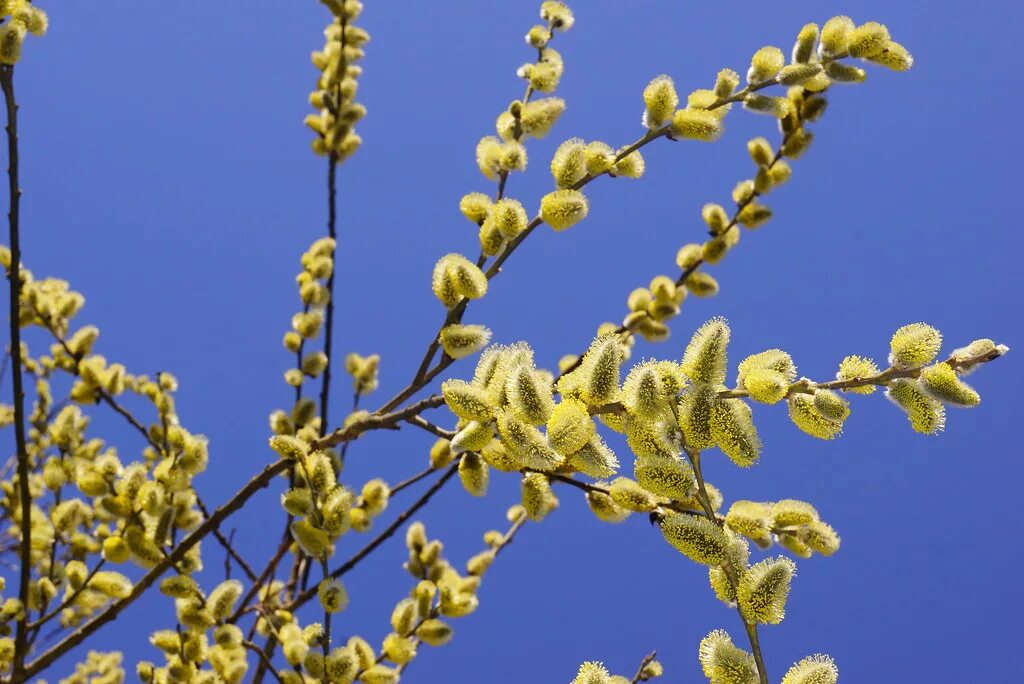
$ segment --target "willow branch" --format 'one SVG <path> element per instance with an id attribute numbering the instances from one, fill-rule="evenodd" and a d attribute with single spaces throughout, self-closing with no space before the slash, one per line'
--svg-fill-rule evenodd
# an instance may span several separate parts
<path id="1" fill-rule="evenodd" d="M 24 676 L 24 664 L 27 653 L 27 611 L 31 574 L 31 495 L 29 485 L 30 466 L 26 440 L 21 348 L 20 313 L 21 288 L 20 199 L 17 117 L 18 107 L 15 96 L 13 64 L 0 67 L 0 84 L 3 90 L 6 108 L 7 124 L 9 199 L 9 239 L 11 254 L 11 263 L 8 273 L 10 288 L 9 309 L 15 433 L 18 458 L 17 465 L 21 539 L 20 545 L 19 597 L 25 609 L 16 624 L 15 649 L 13 667 L 14 677 Z"/>
<path id="2" fill-rule="evenodd" d="M 335 301 L 334 294 L 335 273 L 337 268 L 337 237 L 336 222 L 337 218 L 336 201 L 336 183 L 337 157 L 332 153 L 328 157 L 328 236 L 335 241 L 335 246 L 332 250 L 331 263 L 332 267 L 327 282 L 328 297 L 326 307 L 324 342 L 324 351 L 327 361 L 322 376 L 322 383 L 320 397 L 320 436 L 323 437 L 326 432 L 328 421 L 328 408 L 331 376 Z M 342 37 L 342 49 L 344 49 L 344 37 Z"/>
<path id="3" fill-rule="evenodd" d="M 655 660 L 657 655 L 655 651 L 648 654 L 642 659 L 638 668 L 634 676 L 630 680 L 630 684 L 637 684 L 641 681 L 644 681 L 644 671 L 647 666 Z"/>
<path id="4" fill-rule="evenodd" d="M 707 492 L 701 468 L 700 455 L 699 451 L 686 449 L 686 453 L 693 468 L 698 487 L 698 497 L 707 518 L 720 527 L 725 523 L 716 515 Z M 736 609 L 744 626 L 757 668 L 760 684 L 768 684 L 769 681 L 759 640 L 756 624 L 749 623 L 743 615 L 741 608 L 737 602 Z M 732 567 L 729 561 L 724 560 L 722 566 L 735 594 L 739 583 L 737 569 Z"/>
<path id="5" fill-rule="evenodd" d="M 287 470 L 292 462 L 285 460 L 279 460 L 267 466 L 247 483 L 198 527 L 183 539 L 176 547 L 134 584 L 129 595 L 112 603 L 108 608 L 44 653 L 25 667 L 23 675 L 26 679 L 38 673 L 58 659 L 62 655 L 82 642 L 102 626 L 117 618 L 120 613 L 145 593 L 151 585 L 159 579 L 161 575 L 181 560 L 189 550 L 207 536 L 224 520 L 240 508 L 254 495 L 269 484 L 275 476 Z"/>
<path id="6" fill-rule="evenodd" d="M 285 680 L 275 668 L 268 655 L 261 647 L 249 640 L 244 640 L 242 643 L 245 648 L 256 653 L 264 669 L 270 672 L 273 677 L 281 684 L 285 684 Z"/>

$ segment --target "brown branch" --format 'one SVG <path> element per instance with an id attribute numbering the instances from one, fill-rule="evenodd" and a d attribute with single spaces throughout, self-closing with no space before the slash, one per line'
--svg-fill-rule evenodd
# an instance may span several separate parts
<path id="1" fill-rule="evenodd" d="M 31 578 L 31 498 L 29 483 L 30 467 L 25 428 L 24 394 L 22 372 L 20 317 L 21 287 L 20 209 L 19 162 L 17 119 L 18 106 L 15 97 L 13 64 L 0 67 L 0 79 L 5 99 L 7 122 L 6 128 L 9 160 L 8 170 L 9 190 L 9 233 L 11 264 L 8 270 L 10 285 L 9 308 L 15 433 L 17 453 L 18 494 L 20 506 L 20 553 L 19 598 L 25 608 L 16 623 L 15 650 L 13 664 L 14 678 L 23 677 L 28 645 L 27 639 L 28 601 Z"/>
<path id="2" fill-rule="evenodd" d="M 322 383 L 320 395 L 320 437 L 324 436 L 326 432 L 328 423 L 328 408 L 331 376 L 334 318 L 334 286 L 337 263 L 336 253 L 337 249 L 337 237 L 336 222 L 337 218 L 336 201 L 336 183 L 337 157 L 333 153 L 328 156 L 328 235 L 335 242 L 331 254 L 331 271 L 327 281 L 328 298 L 326 308 L 324 335 L 324 352 L 327 362 L 322 375 Z M 342 37 L 342 49 L 344 49 L 344 37 Z M 341 34 L 345 34 L 343 25 Z"/>
<path id="3" fill-rule="evenodd" d="M 401 423 L 425 410 L 438 407 L 444 404 L 444 398 L 439 395 L 433 395 L 392 413 L 377 413 L 368 415 L 353 422 L 347 426 L 336 430 L 311 445 L 311 449 L 325 449 L 344 442 L 352 441 L 364 432 L 380 429 L 398 429 Z"/>
<path id="4" fill-rule="evenodd" d="M 634 676 L 630 680 L 630 684 L 637 684 L 641 681 L 645 681 L 644 672 L 645 668 L 656 659 L 657 652 L 653 651 L 648 654 L 642 659 L 638 668 Z"/>
<path id="5" fill-rule="evenodd" d="M 261 647 L 249 640 L 244 640 L 242 643 L 245 648 L 256 653 L 260 660 L 263 668 L 269 671 L 276 680 L 281 684 L 286 684 L 282 676 L 275 668 L 268 655 Z"/>

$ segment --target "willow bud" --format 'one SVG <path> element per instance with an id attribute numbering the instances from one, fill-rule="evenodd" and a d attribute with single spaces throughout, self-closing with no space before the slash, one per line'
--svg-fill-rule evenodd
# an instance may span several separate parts
<path id="1" fill-rule="evenodd" d="M 528 473 L 523 476 L 521 487 L 522 497 L 522 504 L 530 520 L 539 521 L 558 506 L 558 501 L 551 487 L 550 481 L 541 473 Z"/>
<path id="2" fill-rule="evenodd" d="M 460 212 L 468 219 L 474 223 L 479 224 L 485 219 L 492 204 L 491 198 L 482 193 L 474 192 L 465 195 L 461 198 L 459 205 Z"/>
<path id="3" fill-rule="evenodd" d="M 654 78 L 645 88 L 643 92 L 643 98 L 646 108 L 643 119 L 643 123 L 647 128 L 655 129 L 660 127 L 670 120 L 674 111 L 680 102 L 672 79 L 666 75 L 661 75 Z"/>
<path id="4" fill-rule="evenodd" d="M 676 500 L 686 500 L 692 498 L 696 490 L 696 480 L 692 467 L 681 459 L 677 457 L 642 456 L 635 459 L 634 476 L 637 482 L 646 490 L 656 495 Z"/>
<path id="5" fill-rule="evenodd" d="M 609 477 L 619 469 L 619 462 L 613 450 L 604 442 L 600 436 L 595 434 L 589 441 L 571 455 L 568 460 L 568 464 L 573 470 L 595 478 Z"/>
<path id="6" fill-rule="evenodd" d="M 551 172 L 556 184 L 560 188 L 568 188 L 574 185 L 586 175 L 587 171 L 586 166 L 584 142 L 576 137 L 562 143 L 555 151 L 550 166 Z"/>
<path id="7" fill-rule="evenodd" d="M 559 189 L 542 197 L 540 209 L 541 218 L 550 225 L 554 230 L 559 231 L 572 227 L 584 219 L 588 212 L 589 206 L 586 197 L 579 190 L 565 189 Z"/>
<path id="8" fill-rule="evenodd" d="M 751 408 L 740 399 L 721 399 L 713 404 L 710 422 L 712 437 L 719 448 L 739 467 L 750 467 L 758 460 L 762 445 L 753 422 Z"/>
<path id="9" fill-rule="evenodd" d="M 672 129 L 673 135 L 683 138 L 710 142 L 717 140 L 722 134 L 724 130 L 720 117 L 713 112 L 705 109 L 687 107 L 676 111 L 672 119 Z"/>
<path id="10" fill-rule="evenodd" d="M 796 426 L 807 434 L 820 439 L 829 440 L 838 436 L 842 431 L 842 421 L 826 416 L 819 410 L 811 396 L 804 394 L 795 394 L 789 398 L 788 406 L 789 414 L 792 421 Z"/>
<path id="11" fill-rule="evenodd" d="M 727 369 L 727 348 L 730 337 L 730 331 L 727 321 L 723 318 L 714 318 L 705 323 L 695 332 L 685 350 L 681 365 L 682 370 L 692 382 L 702 384 L 722 384 L 725 380 Z"/>
<path id="12" fill-rule="evenodd" d="M 474 496 L 485 496 L 489 482 L 489 467 L 479 454 L 474 452 L 467 452 L 462 455 L 458 469 L 460 479 L 467 492 Z"/>
<path id="13" fill-rule="evenodd" d="M 886 392 L 886 396 L 903 409 L 915 431 L 926 434 L 935 434 L 943 430 L 945 422 L 945 410 L 941 403 L 924 392 L 917 380 L 900 379 L 891 383 Z"/>
<path id="14" fill-rule="evenodd" d="M 971 407 L 976 406 L 980 403 L 980 396 L 974 389 L 960 380 L 956 370 L 947 363 L 940 363 L 923 369 L 919 377 L 919 382 L 922 389 L 932 397 L 944 403 L 959 406 Z"/>
<path id="15" fill-rule="evenodd" d="M 810 23 L 803 26 L 798 34 L 797 38 L 792 50 L 792 62 L 800 64 L 805 64 L 810 62 L 814 54 L 814 50 L 818 40 L 819 28 L 817 24 Z"/>
<path id="16" fill-rule="evenodd" d="M 756 684 L 758 677 L 756 662 L 753 655 L 735 646 L 730 637 L 724 630 L 715 630 L 702 639 L 698 653 L 703 672 L 713 684 Z"/>
<path id="17" fill-rule="evenodd" d="M 609 485 L 609 495 L 616 504 L 630 511 L 641 512 L 651 512 L 657 507 L 657 499 L 646 489 L 628 478 L 618 477 Z"/>
<path id="18" fill-rule="evenodd" d="M 802 659 L 788 670 L 782 680 L 782 684 L 837 684 L 839 675 L 838 669 L 831 657 L 823 654 L 817 654 Z"/>
<path id="19" fill-rule="evenodd" d="M 439 337 L 441 345 L 447 355 L 454 359 L 461 359 L 476 353 L 486 347 L 491 338 L 491 331 L 483 325 L 452 324 L 442 329 Z"/>
<path id="20" fill-rule="evenodd" d="M 822 56 L 832 56 L 846 51 L 849 44 L 849 36 L 855 27 L 854 21 L 846 16 L 837 16 L 828 20 L 822 27 L 820 48 Z"/>
<path id="21" fill-rule="evenodd" d="M 728 536 L 720 527 L 703 516 L 677 513 L 672 513 L 662 518 L 659 523 L 663 535 L 667 542 L 690 559 L 708 566 L 719 565 L 725 557 L 729 543 Z"/>
<path id="22" fill-rule="evenodd" d="M 560 98 L 550 97 L 529 102 L 522 107 L 520 120 L 524 133 L 538 139 L 545 137 L 564 111 L 566 102 Z"/>
<path id="23" fill-rule="evenodd" d="M 515 237 L 526 228 L 528 221 L 527 215 L 521 203 L 516 200 L 505 198 L 495 203 L 490 211 L 490 217 L 498 231 L 505 237 L 510 239 Z"/>
<path id="24" fill-rule="evenodd" d="M 889 32 L 885 26 L 877 22 L 868 22 L 849 31 L 847 38 L 847 51 L 852 57 L 867 58 L 873 57 L 883 51 L 890 40 Z"/>
<path id="25" fill-rule="evenodd" d="M 785 56 L 779 48 L 772 46 L 767 46 L 760 49 L 753 55 L 750 68 L 747 73 L 747 82 L 753 84 L 759 84 L 772 78 L 785 66 Z"/>
<path id="26" fill-rule="evenodd" d="M 796 565 L 786 557 L 779 557 L 775 559 L 767 559 L 753 565 L 742 575 L 737 589 L 738 603 L 743 614 L 747 621 L 768 624 L 777 624 L 782 621 L 785 613 L 785 604 L 788 596 L 791 580 L 795 573 Z"/>
<path id="27" fill-rule="evenodd" d="M 924 323 L 914 323 L 899 328 L 894 334 L 890 343 L 891 351 L 889 358 L 890 363 L 900 369 L 920 367 L 932 361 L 937 355 L 941 347 L 942 337 L 941 333 L 933 327 Z"/>
<path id="28" fill-rule="evenodd" d="M 568 456 L 574 453 L 584 446 L 595 435 L 595 426 L 583 402 L 569 398 L 555 406 L 546 424 L 548 438 L 552 446 L 556 451 L 564 456 Z"/>
<path id="29" fill-rule="evenodd" d="M 871 359 L 855 355 L 851 355 L 844 358 L 835 377 L 841 381 L 858 381 L 878 375 L 880 371 Z M 869 384 L 864 386 L 848 388 L 845 390 L 858 394 L 871 394 L 878 388 L 874 385 Z"/>

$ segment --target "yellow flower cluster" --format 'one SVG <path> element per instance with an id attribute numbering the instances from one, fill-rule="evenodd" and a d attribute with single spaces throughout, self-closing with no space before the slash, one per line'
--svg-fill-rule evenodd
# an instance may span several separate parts
<path id="1" fill-rule="evenodd" d="M 20 59 L 22 46 L 28 33 L 37 36 L 44 36 L 48 28 L 48 17 L 45 11 L 25 0 L 0 0 L 0 20 L 7 19 L 0 28 L 0 64 L 13 65 Z"/>
<path id="2" fill-rule="evenodd" d="M 323 0 L 334 17 L 324 32 L 326 41 L 323 49 L 312 53 L 312 62 L 321 73 L 315 90 L 310 93 L 309 103 L 318 113 L 307 115 L 305 122 L 317 135 L 313 142 L 313 150 L 317 155 L 328 155 L 334 164 L 347 159 L 360 147 L 362 140 L 354 131 L 355 124 L 366 115 L 366 108 L 355 100 L 359 77 L 363 68 L 357 64 L 364 56 L 364 47 L 371 37 L 364 29 L 354 24 L 364 5 L 358 0 Z"/>

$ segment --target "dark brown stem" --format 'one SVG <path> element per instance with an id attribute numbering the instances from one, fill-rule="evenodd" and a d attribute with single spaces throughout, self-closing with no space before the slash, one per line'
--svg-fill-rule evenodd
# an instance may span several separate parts
<path id="1" fill-rule="evenodd" d="M 721 527 L 725 522 L 716 515 L 706 488 L 701 468 L 700 451 L 687 449 L 686 453 L 694 471 L 698 487 L 698 497 L 707 518 Z M 749 623 L 743 614 L 738 602 L 736 608 L 745 629 L 757 667 L 760 684 L 768 684 L 769 681 L 762 652 L 760 646 L 756 624 Z M 735 594 L 738 587 L 739 579 L 737 569 L 732 567 L 729 562 L 725 561 L 722 566 Z"/>
<path id="2" fill-rule="evenodd" d="M 328 235 L 334 242 L 331 259 L 331 270 L 327 282 L 328 297 L 326 308 L 324 335 L 324 352 L 327 362 L 322 375 L 322 383 L 320 395 L 320 436 L 323 437 L 326 433 L 328 422 L 328 410 L 332 364 L 333 333 L 334 325 L 334 291 L 335 273 L 337 266 L 337 238 L 336 221 L 337 217 L 336 202 L 336 183 L 337 157 L 331 153 L 328 157 Z"/>
<path id="3" fill-rule="evenodd" d="M 7 121 L 6 127 L 9 159 L 8 171 L 9 189 L 9 235 L 11 263 L 8 273 L 10 284 L 9 308 L 15 433 L 17 453 L 18 494 L 20 506 L 20 564 L 19 597 L 24 608 L 16 624 L 15 648 L 13 670 L 15 680 L 25 676 L 24 665 L 27 654 L 27 620 L 29 588 L 31 580 L 31 495 L 29 485 L 30 467 L 25 428 L 24 395 L 22 371 L 20 320 L 21 279 L 20 216 L 20 199 L 17 119 L 18 107 L 15 97 L 13 64 L 0 67 L 0 80 L 5 98 Z"/>
<path id="4" fill-rule="evenodd" d="M 642 659 L 638 668 L 635 674 L 630 680 L 630 684 L 638 684 L 638 682 L 643 681 L 645 677 L 643 677 L 645 668 L 656 659 L 656 652 L 653 651 L 648 654 Z"/>

